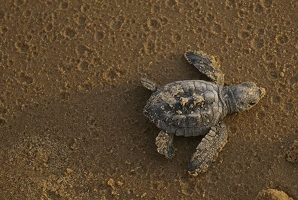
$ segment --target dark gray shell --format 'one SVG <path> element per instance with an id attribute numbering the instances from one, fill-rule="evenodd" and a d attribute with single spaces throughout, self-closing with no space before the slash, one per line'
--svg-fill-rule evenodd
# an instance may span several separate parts
<path id="1" fill-rule="evenodd" d="M 216 125 L 227 114 L 227 110 L 221 98 L 222 85 L 221 87 L 213 83 L 200 80 L 187 80 L 185 81 L 177 81 L 166 85 L 155 91 L 149 99 L 144 109 L 144 115 L 151 119 L 158 127 L 170 133 L 180 136 L 191 136 L 204 135 L 209 132 L 210 127 Z"/>

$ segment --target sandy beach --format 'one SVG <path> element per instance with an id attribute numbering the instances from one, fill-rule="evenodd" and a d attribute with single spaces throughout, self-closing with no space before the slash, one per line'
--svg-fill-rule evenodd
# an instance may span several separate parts
<path id="1" fill-rule="evenodd" d="M 27 0 L 2 1 L 0 8 L 0 199 L 53 199 L 91 199 L 232 199 L 252 200 L 264 189 L 274 189 L 285 192 L 291 198 L 298 199 L 298 130 L 297 126 L 298 60 L 298 1 L 292 0 L 276 1 L 270 0 L 236 1 L 232 0 L 218 1 L 165 0 L 159 1 L 115 0 L 111 1 L 97 0 L 80 1 L 60 0 L 31 1 Z M 155 138 L 160 130 L 143 115 L 143 108 L 152 93 L 141 86 L 140 78 L 145 77 L 161 85 L 178 80 L 207 79 L 183 58 L 183 53 L 188 50 L 202 51 L 215 58 L 224 74 L 226 86 L 247 81 L 255 82 L 258 86 L 266 88 L 266 96 L 251 110 L 225 118 L 229 136 L 228 143 L 208 171 L 194 178 L 187 173 L 187 166 L 191 157 L 202 137 L 175 137 L 176 156 L 169 160 L 156 152 Z"/>

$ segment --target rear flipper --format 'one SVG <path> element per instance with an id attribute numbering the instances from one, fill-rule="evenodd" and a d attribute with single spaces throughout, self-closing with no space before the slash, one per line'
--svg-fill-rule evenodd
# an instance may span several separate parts
<path id="1" fill-rule="evenodd" d="M 157 137 L 156 136 L 156 140 L 155 145 L 156 143 L 158 153 L 162 154 L 163 155 L 167 158 L 169 159 L 173 157 L 175 153 L 176 150 L 173 145 L 173 134 L 169 134 L 163 131 L 160 131 Z"/>
<path id="2" fill-rule="evenodd" d="M 141 78 L 141 82 L 144 87 L 151 91 L 156 91 L 157 89 L 157 85 L 153 82 L 146 78 Z"/>
<path id="3" fill-rule="evenodd" d="M 217 158 L 219 153 L 225 145 L 227 142 L 228 135 L 227 134 L 226 126 L 222 123 L 223 124 L 219 124 L 216 126 L 211 128 L 209 132 L 202 140 L 198 146 L 197 145 L 196 151 L 193 155 L 189 164 L 189 174 L 195 176 L 206 171 L 209 167 L 216 159 Z"/>

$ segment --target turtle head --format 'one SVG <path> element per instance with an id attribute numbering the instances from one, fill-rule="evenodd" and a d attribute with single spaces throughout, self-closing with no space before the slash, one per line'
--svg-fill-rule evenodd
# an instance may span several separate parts
<path id="1" fill-rule="evenodd" d="M 226 91 L 226 102 L 228 107 L 229 113 L 235 113 L 241 112 L 247 110 L 251 108 L 258 103 L 260 99 L 264 97 L 265 93 L 266 93 L 265 88 L 257 87 L 255 83 L 251 82 L 245 82 L 238 85 L 227 86 L 223 89 Z"/>

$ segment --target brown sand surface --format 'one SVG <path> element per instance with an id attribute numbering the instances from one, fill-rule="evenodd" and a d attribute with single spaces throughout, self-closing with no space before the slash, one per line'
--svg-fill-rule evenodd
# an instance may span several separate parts
<path id="1" fill-rule="evenodd" d="M 298 10 L 298 0 L 275 1 L 271 0 L 236 1 L 232 0 L 215 1 L 171 0 L 115 0 L 111 1 L 97 0 L 87 1 L 61 0 L 1 0 L 0 7 L 0 199 L 191 199 L 254 199 L 260 191 L 269 188 L 277 189 L 284 192 L 294 199 L 298 199 L 298 180 L 297 147 L 293 142 L 298 139 L 297 120 L 297 110 Z M 189 138 L 175 137 L 175 145 L 178 149 L 176 156 L 171 161 L 158 154 L 154 142 L 159 130 L 142 115 L 142 109 L 151 93 L 140 85 L 140 77 L 146 77 L 162 85 L 176 80 L 205 78 L 183 59 L 183 53 L 187 50 L 198 50 L 214 56 L 221 65 L 226 84 L 235 84 L 245 81 L 252 81 L 267 89 L 267 93 L 257 106 L 246 112 L 225 117 L 229 135 L 229 141 L 217 160 L 207 172 L 197 177 L 190 177 L 187 172 L 187 165 L 201 137 Z M 291 156 L 292 162 L 287 161 L 287 155 Z"/>

